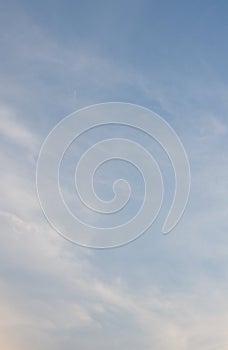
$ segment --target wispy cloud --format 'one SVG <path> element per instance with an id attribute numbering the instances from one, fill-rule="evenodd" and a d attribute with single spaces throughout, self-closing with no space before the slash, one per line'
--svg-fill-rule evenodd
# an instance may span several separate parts
<path id="1" fill-rule="evenodd" d="M 228 349 L 227 324 L 228 319 L 227 298 L 227 184 L 227 83 L 218 78 L 214 79 L 214 69 L 208 69 L 205 77 L 191 73 L 190 64 L 186 70 L 176 68 L 175 74 L 168 73 L 174 68 L 166 57 L 168 67 L 163 75 L 164 64 L 160 66 L 160 74 L 155 74 L 159 66 L 149 59 L 137 65 L 130 53 L 123 59 L 119 61 L 100 47 L 77 37 L 73 44 L 66 40 L 62 42 L 45 27 L 35 23 L 34 17 L 14 11 L 14 25 L 8 26 L 7 33 L 1 35 L 4 58 L 1 70 L 2 86 L 0 90 L 3 102 L 0 107 L 1 122 L 0 127 L 1 140 L 0 231 L 0 347 L 7 350 L 48 349 L 126 349 L 191 350 Z M 190 158 L 192 174 L 192 190 L 188 207 L 183 220 L 171 235 L 164 238 L 159 235 L 159 223 L 138 242 L 115 251 L 104 253 L 87 250 L 72 245 L 56 234 L 49 226 L 41 212 L 36 194 L 35 179 L 36 160 L 42 140 L 56 123 L 69 112 L 88 104 L 118 99 L 142 104 L 162 112 L 181 135 Z M 148 70 L 147 75 L 143 69 L 144 63 Z M 209 63 L 204 61 L 203 68 Z"/>
<path id="2" fill-rule="evenodd" d="M 37 144 L 37 136 L 34 134 L 16 118 L 14 111 L 7 107 L 1 106 L 0 107 L 0 114 L 1 120 L 0 129 L 0 133 L 3 137 L 12 142 L 17 146 L 21 146 L 25 147 L 34 151 L 34 148 Z"/>

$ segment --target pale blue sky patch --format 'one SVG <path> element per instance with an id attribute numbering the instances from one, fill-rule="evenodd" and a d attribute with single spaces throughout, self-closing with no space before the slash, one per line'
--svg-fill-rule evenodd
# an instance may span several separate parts
<path id="1" fill-rule="evenodd" d="M 16 1 L 0 2 L 0 82 L 1 151 L 0 218 L 0 348 L 5 350 L 100 349 L 191 350 L 228 349 L 227 327 L 228 253 L 227 219 L 228 209 L 228 79 L 227 72 L 228 50 L 227 1 L 205 1 L 198 2 L 178 1 L 96 1 Z M 164 176 L 165 202 L 158 218 L 152 227 L 136 241 L 117 249 L 94 251 L 71 244 L 58 235 L 47 223 L 41 211 L 37 198 L 35 180 L 36 162 L 42 142 L 53 127 L 67 115 L 82 107 L 108 101 L 121 101 L 142 105 L 159 114 L 170 123 L 183 142 L 191 164 L 192 188 L 185 214 L 171 234 L 163 237 L 161 230 L 173 193 L 173 173 L 168 158 L 156 142 L 130 128 L 126 130 L 104 128 L 73 143 L 61 173 L 62 181 L 70 202 L 74 200 L 74 172 L 78 156 L 92 143 L 111 133 L 119 137 L 128 135 L 148 149 L 158 161 Z M 109 163 L 97 173 L 95 185 L 99 194 L 109 199 L 116 170 L 129 177 L 137 198 L 133 211 L 137 208 L 143 186 L 137 186 L 141 178 L 123 164 L 116 165 Z"/>

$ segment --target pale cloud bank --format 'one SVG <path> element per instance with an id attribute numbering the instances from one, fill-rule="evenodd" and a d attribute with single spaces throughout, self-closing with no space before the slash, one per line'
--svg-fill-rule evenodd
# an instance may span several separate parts
<path id="1" fill-rule="evenodd" d="M 155 79 L 155 72 L 144 73 L 132 64 L 120 64 L 87 41 L 84 45 L 79 39 L 74 49 L 67 43 L 61 43 L 43 28 L 34 23 L 31 18 L 14 14 L 16 19 L 15 25 L 22 28 L 23 35 L 10 26 L 8 35 L 3 35 L 4 51 L 12 57 L 15 50 L 18 54 L 11 67 L 7 65 L 2 72 L 2 86 L 0 91 L 4 102 L 0 106 L 1 163 L 0 208 L 0 347 L 6 350 L 51 350 L 74 349 L 87 350 L 98 349 L 191 350 L 226 350 L 228 346 L 227 324 L 228 320 L 227 295 L 228 288 L 227 249 L 228 168 L 227 143 L 227 85 L 215 78 L 213 87 L 185 73 L 169 83 L 161 83 Z M 184 217 L 173 233 L 165 239 L 159 237 L 159 229 L 148 233 L 133 244 L 113 253 L 87 250 L 70 244 L 53 231 L 42 214 L 36 194 L 35 177 L 36 162 L 42 141 L 57 121 L 76 108 L 119 97 L 127 101 L 155 106 L 159 112 L 163 112 L 182 137 L 190 159 L 192 174 L 192 190 L 189 203 Z M 166 286 L 159 277 L 161 273 L 168 282 Z"/>

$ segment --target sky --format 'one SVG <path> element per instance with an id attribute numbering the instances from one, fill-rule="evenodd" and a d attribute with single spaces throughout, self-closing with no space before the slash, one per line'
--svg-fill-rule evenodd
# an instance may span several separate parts
<path id="1" fill-rule="evenodd" d="M 60 350 L 64 349 L 97 350 L 139 350 L 191 350 L 224 350 L 228 348 L 228 305 L 227 301 L 228 285 L 228 79 L 228 5 L 226 1 L 95 1 L 0 1 L 0 100 L 1 172 L 0 197 L 0 348 L 6 350 Z M 182 219 L 170 234 L 164 236 L 161 231 L 173 193 L 173 175 L 167 158 L 152 140 L 129 129 L 124 131 L 107 127 L 86 135 L 73 145 L 65 159 L 60 177 L 66 198 L 75 211 L 72 195 L 74 163 L 93 141 L 112 135 L 128 135 L 158 156 L 165 183 L 165 203 L 154 225 L 135 241 L 116 249 L 94 250 L 73 244 L 59 236 L 48 223 L 39 205 L 36 187 L 36 165 L 41 145 L 52 128 L 66 116 L 78 109 L 91 105 L 111 101 L 134 103 L 150 109 L 162 116 L 174 129 L 181 139 L 189 158 L 192 182 L 189 201 Z M 137 207 L 142 188 L 138 174 L 134 175 L 121 162 L 99 169 L 95 183 L 98 194 L 110 199 L 110 187 L 115 177 L 114 169 L 129 177 L 136 194 L 135 204 L 125 215 L 131 215 Z M 94 219 L 81 210 L 81 217 L 103 225 L 101 217 Z"/>

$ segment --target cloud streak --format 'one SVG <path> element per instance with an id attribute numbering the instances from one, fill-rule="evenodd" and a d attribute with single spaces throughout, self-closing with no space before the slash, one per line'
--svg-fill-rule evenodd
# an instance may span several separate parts
<path id="1" fill-rule="evenodd" d="M 179 68 L 166 58 L 167 66 L 163 75 L 164 64 L 159 65 L 150 58 L 136 65 L 137 57 L 129 55 L 118 60 L 99 45 L 92 45 L 91 40 L 75 39 L 75 46 L 61 41 L 34 19 L 34 13 L 30 16 L 23 11 L 6 15 L 6 19 L 13 15 L 14 25 L 8 26 L 7 33 L 1 36 L 4 57 L 1 68 L 1 91 L 2 100 L 0 108 L 1 121 L 0 130 L 1 137 L 0 232 L 0 347 L 6 350 L 27 349 L 41 350 L 83 349 L 131 349 L 212 350 L 218 349 L 226 350 L 228 346 L 227 325 L 228 317 L 227 300 L 227 188 L 228 169 L 227 164 L 227 81 L 216 77 L 213 69 L 207 68 L 211 57 L 203 62 L 202 75 L 192 74 L 191 66 L 185 54 L 187 69 Z M 79 248 L 62 239 L 49 226 L 42 215 L 37 198 L 35 184 L 36 159 L 43 139 L 55 124 L 67 114 L 77 108 L 111 99 L 138 103 L 151 107 L 166 118 L 182 137 L 191 162 L 193 186 L 189 204 L 183 220 L 169 237 L 161 237 L 159 225 L 166 213 L 164 208 L 154 230 L 149 231 L 139 240 L 121 249 L 102 253 Z M 130 53 L 135 40 L 125 43 Z M 82 143 L 76 147 L 78 154 L 87 144 Z M 143 139 L 144 144 L 152 149 L 156 148 Z M 107 184 L 107 179 L 99 179 L 101 184 Z M 169 173 L 165 167 L 167 178 L 169 186 Z M 147 42 L 155 42 L 152 36 Z M 198 73 L 197 61 L 194 67 Z"/>

